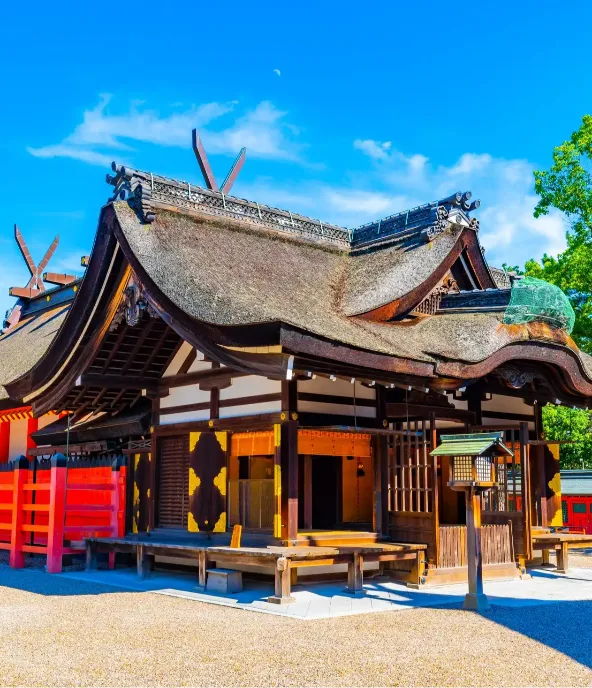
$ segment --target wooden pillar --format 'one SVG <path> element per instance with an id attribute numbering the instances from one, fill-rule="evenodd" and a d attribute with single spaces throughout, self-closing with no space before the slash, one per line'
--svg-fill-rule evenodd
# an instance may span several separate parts
<path id="1" fill-rule="evenodd" d="M 465 598 L 463 608 L 469 610 L 484 611 L 490 608 L 483 590 L 482 557 L 481 544 L 481 496 L 475 488 L 468 488 L 466 492 L 467 554 L 469 592 Z"/>
<path id="2" fill-rule="evenodd" d="M 287 604 L 295 602 L 295 598 L 291 594 L 291 574 L 290 559 L 283 557 L 277 559 L 275 570 L 275 595 L 268 597 L 268 602 L 279 604 Z"/>
<path id="3" fill-rule="evenodd" d="M 544 486 L 546 497 L 545 501 L 546 511 L 546 524 L 549 526 L 563 526 L 562 504 L 560 470 L 560 444 L 552 444 L 543 447 L 544 477 Z"/>
<path id="4" fill-rule="evenodd" d="M 386 436 L 379 435 L 372 438 L 373 460 L 374 503 L 373 518 L 373 530 L 383 535 L 388 535 L 389 529 L 388 488 L 389 483 L 388 470 L 388 441 Z M 376 390 L 376 411 L 377 419 L 381 425 L 387 420 L 385 389 L 379 386 Z"/>
<path id="5" fill-rule="evenodd" d="M 24 524 L 25 514 L 23 509 L 25 496 L 25 492 L 24 487 L 28 480 L 29 476 L 29 465 L 26 457 L 22 456 L 20 458 L 13 461 L 13 484 L 11 538 L 11 546 L 9 558 L 9 563 L 12 568 L 24 568 L 24 553 L 22 549 L 24 542 L 24 534 L 22 528 Z"/>
<path id="6" fill-rule="evenodd" d="M 355 550 L 352 556 L 352 561 L 348 562 L 348 584 L 345 590 L 348 593 L 352 595 L 363 595 L 363 555 Z"/>
<path id="7" fill-rule="evenodd" d="M 48 573 L 60 573 L 62 569 L 62 560 L 64 544 L 64 537 L 66 509 L 67 469 L 67 457 L 61 454 L 56 454 L 51 459 L 49 518 L 48 531 L 47 558 L 46 569 Z"/>
<path id="8" fill-rule="evenodd" d="M 312 455 L 305 455 L 303 458 L 304 463 L 303 468 L 303 477 L 304 483 L 303 487 L 304 509 L 304 529 L 312 529 L 312 508 L 313 504 L 312 481 Z"/>
<path id="9" fill-rule="evenodd" d="M 533 556 L 532 541 L 532 509 L 531 486 L 530 464 L 529 449 L 529 435 L 527 422 L 520 422 L 520 448 L 521 476 L 522 505 L 524 536 L 524 547 L 526 560 L 531 560 Z"/>
<path id="10" fill-rule="evenodd" d="M 10 429 L 11 423 L 8 421 L 0 421 L 0 463 L 6 463 L 9 461 L 10 433 Z"/>
<path id="11" fill-rule="evenodd" d="M 468 386 L 465 393 L 467 400 L 467 410 L 475 414 L 474 423 L 476 425 L 482 425 L 482 396 L 483 392 L 480 383 L 475 383 L 475 384 Z"/>
<path id="12" fill-rule="evenodd" d="M 432 457 L 432 510 L 434 534 L 434 549 L 428 553 L 428 559 L 432 565 L 436 566 L 438 559 L 440 545 L 439 540 L 440 529 L 439 528 L 439 505 L 440 497 L 439 490 L 438 469 L 439 457 Z M 437 445 L 436 413 L 432 412 L 429 418 L 429 439 L 430 443 L 428 453 L 435 449 Z M 424 432 L 427 425 L 424 420 Z M 444 483 L 444 478 L 441 482 Z"/>
<path id="13" fill-rule="evenodd" d="M 274 536 L 281 538 L 288 546 L 296 543 L 298 531 L 298 425 L 297 421 L 290 420 L 274 426 L 275 455 L 274 460 L 274 488 L 276 500 L 276 512 L 274 520 Z"/>

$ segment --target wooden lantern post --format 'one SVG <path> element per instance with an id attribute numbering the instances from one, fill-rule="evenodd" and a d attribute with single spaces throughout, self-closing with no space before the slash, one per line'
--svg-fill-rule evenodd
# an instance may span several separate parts
<path id="1" fill-rule="evenodd" d="M 495 478 L 495 458 L 500 455 L 512 455 L 512 451 L 504 444 L 502 431 L 493 433 L 479 433 L 463 435 L 443 435 L 439 446 L 431 452 L 431 456 L 447 456 L 452 457 L 451 475 L 448 484 L 452 489 L 465 492 L 466 508 L 468 588 L 463 607 L 468 610 L 485 611 L 489 609 L 489 604 L 483 589 L 481 537 L 481 508 L 482 494 L 496 485 Z"/>

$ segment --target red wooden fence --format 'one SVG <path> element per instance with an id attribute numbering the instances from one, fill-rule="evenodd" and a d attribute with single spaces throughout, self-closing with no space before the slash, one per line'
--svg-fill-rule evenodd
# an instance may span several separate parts
<path id="1" fill-rule="evenodd" d="M 121 458 L 92 460 L 67 460 L 64 455 L 58 454 L 47 461 L 30 463 L 24 456 L 0 467 L 0 549 L 10 551 L 9 563 L 12 568 L 23 568 L 25 553 L 44 554 L 47 558 L 46 569 L 50 574 L 62 571 L 62 556 L 83 551 L 85 537 L 123 536 L 125 532 L 125 492 L 126 468 Z"/>

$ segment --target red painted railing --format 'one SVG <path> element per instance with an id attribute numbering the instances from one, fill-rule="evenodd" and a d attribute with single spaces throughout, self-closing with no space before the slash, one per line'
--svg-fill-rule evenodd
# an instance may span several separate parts
<path id="1" fill-rule="evenodd" d="M 12 568 L 23 568 L 25 553 L 44 554 L 47 558 L 46 569 L 50 574 L 62 571 L 62 556 L 83 551 L 85 537 L 123 536 L 125 531 L 125 491 L 126 469 L 119 458 L 110 465 L 92 465 L 92 463 L 76 461 L 68 462 L 65 456 L 59 454 L 52 457 L 46 469 L 22 457 L 6 465 L 0 473 L 0 549 L 10 551 L 9 563 Z"/>

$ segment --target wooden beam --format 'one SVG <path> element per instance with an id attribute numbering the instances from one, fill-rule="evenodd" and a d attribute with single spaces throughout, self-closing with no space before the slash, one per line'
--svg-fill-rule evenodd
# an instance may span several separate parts
<path id="1" fill-rule="evenodd" d="M 76 281 L 77 277 L 73 275 L 53 273 L 54 272 L 44 272 L 43 275 L 43 281 L 51 284 L 60 285 L 67 285 L 75 281 Z"/>
<path id="2" fill-rule="evenodd" d="M 86 386 L 105 387 L 120 390 L 141 390 L 145 389 L 157 395 L 159 388 L 159 381 L 138 377 L 119 375 L 106 375 L 91 373 L 85 373 L 76 380 L 77 386 Z"/>

